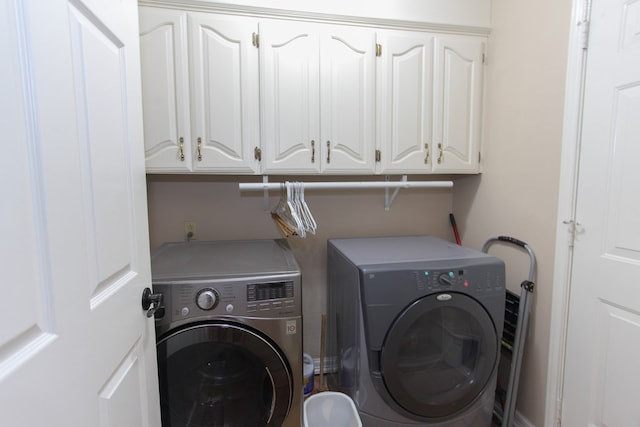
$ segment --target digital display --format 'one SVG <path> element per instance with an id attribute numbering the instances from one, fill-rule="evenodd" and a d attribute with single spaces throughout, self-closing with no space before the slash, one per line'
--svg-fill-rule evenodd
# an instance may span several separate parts
<path id="1" fill-rule="evenodd" d="M 276 282 L 253 284 L 247 285 L 247 300 L 248 302 L 269 300 L 285 298 L 294 298 L 293 281 L 287 281 L 285 282 Z"/>

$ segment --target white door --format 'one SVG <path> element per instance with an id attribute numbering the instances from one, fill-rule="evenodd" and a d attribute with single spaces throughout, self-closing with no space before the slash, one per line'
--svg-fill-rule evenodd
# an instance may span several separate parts
<path id="1" fill-rule="evenodd" d="M 562 425 L 570 427 L 589 426 L 640 426 L 640 412 L 638 382 L 640 375 L 640 251 L 640 143 L 640 2 L 623 0 L 594 0 L 592 7 L 587 64 L 576 218 L 579 223 L 575 246 L 570 301 L 562 415 Z"/>
<path id="2" fill-rule="evenodd" d="M 381 34 L 382 53 L 379 80 L 379 146 L 381 150 L 381 173 L 426 173 L 431 170 L 432 134 L 432 101 L 433 35 L 422 32 L 389 31 Z"/>
<path id="3" fill-rule="evenodd" d="M 375 96 L 376 34 L 374 30 L 345 28 L 330 26 L 322 26 L 320 40 L 320 95 L 321 109 L 320 113 L 321 131 L 322 172 L 334 173 L 373 173 L 375 168 Z"/>
<path id="4" fill-rule="evenodd" d="M 206 13 L 188 13 L 190 50 L 192 123 L 193 171 L 214 171 L 218 173 L 257 173 L 260 169 L 259 156 L 255 155 L 255 149 L 259 149 L 259 91 L 258 48 L 253 45 L 253 36 L 258 30 L 258 22 L 253 18 L 226 16 L 216 16 Z"/>
<path id="5" fill-rule="evenodd" d="M 261 132 L 265 158 L 264 173 L 283 172 L 304 174 L 320 172 L 321 156 L 319 123 L 320 119 L 319 106 L 319 38 L 316 25 L 274 21 L 260 22 L 260 60 Z"/>
<path id="6" fill-rule="evenodd" d="M 147 172 L 181 172 L 186 173 L 192 170 L 192 141 L 190 133 L 189 91 L 187 33 L 187 13 L 183 11 L 150 7 L 140 7 L 140 41 L 145 150 Z"/>
<path id="7" fill-rule="evenodd" d="M 1 0 L 0 5 L 0 54 L 3 60 L 0 76 L 3 154 L 0 158 L 1 221 L 0 258 L 2 267 L 0 325 L 0 426 L 156 427 L 160 425 L 153 321 L 144 317 L 140 301 L 143 288 L 150 284 L 150 278 L 140 93 L 137 9 L 136 1 Z"/>
<path id="8" fill-rule="evenodd" d="M 435 38 L 434 79 L 434 107 L 432 164 L 434 173 L 461 173 L 478 171 L 481 132 L 483 83 L 483 57 L 486 39 L 482 37 L 450 36 Z"/>

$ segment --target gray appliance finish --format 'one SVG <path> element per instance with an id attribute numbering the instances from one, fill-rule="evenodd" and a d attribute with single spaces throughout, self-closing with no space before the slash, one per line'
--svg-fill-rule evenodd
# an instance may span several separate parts
<path id="1" fill-rule="evenodd" d="M 347 393 L 356 402 L 364 427 L 414 426 L 463 427 L 488 427 L 491 423 L 504 314 L 505 286 L 504 262 L 494 257 L 430 236 L 406 236 L 370 238 L 334 239 L 328 241 L 328 287 L 327 358 L 336 367 L 328 377 L 329 388 Z"/>
<path id="2" fill-rule="evenodd" d="M 286 241 L 274 240 L 201 241 L 165 243 L 152 252 L 151 264 L 154 293 L 163 294 L 163 307 L 156 312 L 157 354 L 163 427 L 209 426 L 300 427 L 302 417 L 302 348 L 301 275 L 299 267 Z"/>

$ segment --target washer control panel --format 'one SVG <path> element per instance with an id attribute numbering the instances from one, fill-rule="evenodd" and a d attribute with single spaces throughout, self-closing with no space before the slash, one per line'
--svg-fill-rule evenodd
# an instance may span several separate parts
<path id="1" fill-rule="evenodd" d="M 265 314 L 268 312 L 277 312 L 282 311 L 289 312 L 295 308 L 295 294 L 293 281 L 278 282 L 251 284 L 247 285 L 246 289 L 247 293 L 246 299 L 247 303 L 246 307 L 247 313 L 253 313 L 260 312 Z"/>
<path id="2" fill-rule="evenodd" d="M 301 316 L 301 285 L 299 276 L 290 276 L 281 279 L 260 281 L 250 281 L 246 280 L 226 281 L 221 280 L 184 283 L 154 283 L 154 292 L 163 293 L 164 307 L 156 313 L 156 325 L 166 324 L 187 319 L 208 319 L 214 316 L 238 316 L 264 318 L 281 318 L 297 316 Z"/>

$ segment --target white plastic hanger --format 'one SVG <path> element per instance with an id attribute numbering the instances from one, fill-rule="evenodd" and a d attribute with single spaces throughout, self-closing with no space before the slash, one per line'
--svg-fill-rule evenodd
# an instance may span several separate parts
<path id="1" fill-rule="evenodd" d="M 307 230 L 313 234 L 315 234 L 317 229 L 317 224 L 304 198 L 304 184 L 298 181 L 298 194 L 302 212 Z"/>
<path id="2" fill-rule="evenodd" d="M 304 225 L 298 214 L 298 209 L 297 209 L 293 194 L 294 190 L 294 184 L 286 180 L 285 184 L 287 195 L 287 204 L 289 208 L 290 213 L 296 224 L 296 231 L 300 237 L 304 238 L 306 235 L 306 233 Z"/>

